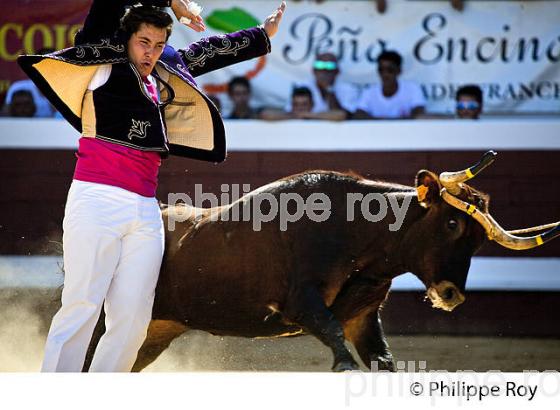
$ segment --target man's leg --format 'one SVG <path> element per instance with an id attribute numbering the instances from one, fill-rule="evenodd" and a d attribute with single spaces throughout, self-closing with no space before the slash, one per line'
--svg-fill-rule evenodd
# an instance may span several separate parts
<path id="1" fill-rule="evenodd" d="M 164 229 L 159 207 L 154 197 L 154 202 L 144 203 L 140 222 L 137 227 L 123 237 L 121 255 L 117 268 L 105 300 L 106 326 L 106 331 L 100 340 L 94 355 L 90 368 L 90 372 L 113 372 L 117 371 L 126 372 L 131 370 L 136 359 L 138 351 L 144 341 L 151 318 L 154 296 L 164 250 Z"/>
<path id="2" fill-rule="evenodd" d="M 119 235 L 105 223 L 99 224 L 100 220 L 106 221 L 103 208 L 96 205 L 91 195 L 86 200 L 80 196 L 79 186 L 69 196 L 63 226 L 63 252 L 65 276 L 62 297 L 62 306 L 53 319 L 47 339 L 42 367 L 42 372 L 81 372 L 87 348 L 103 302 L 118 262 L 121 250 Z"/>

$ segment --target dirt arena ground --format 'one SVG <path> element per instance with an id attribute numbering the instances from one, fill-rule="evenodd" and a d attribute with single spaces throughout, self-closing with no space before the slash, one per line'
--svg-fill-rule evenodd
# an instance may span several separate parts
<path id="1" fill-rule="evenodd" d="M 153 372 L 174 371 L 329 371 L 332 359 L 331 352 L 315 338 L 310 336 L 276 339 L 250 339 L 214 336 L 198 331 L 191 331 L 174 341 L 169 349 L 155 362 L 145 370 Z M 539 338 L 485 337 L 468 336 L 388 335 L 390 346 L 396 360 L 426 362 L 426 370 L 472 370 L 476 371 L 499 370 L 504 371 L 543 370 L 560 370 L 560 339 Z M 43 346 L 50 321 L 57 307 L 57 294 L 51 289 L 0 289 L 0 372 L 37 371 L 40 366 Z"/>

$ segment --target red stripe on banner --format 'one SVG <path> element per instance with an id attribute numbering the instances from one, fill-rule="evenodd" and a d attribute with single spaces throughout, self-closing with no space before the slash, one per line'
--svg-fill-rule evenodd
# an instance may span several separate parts
<path id="1" fill-rule="evenodd" d="M 72 45 L 74 36 L 81 26 L 90 6 L 91 0 L 61 0 L 54 2 L 50 0 L 4 0 L 2 9 L 10 11 L 0 13 L 0 101 L 3 101 L 6 91 L 13 82 L 27 78 L 16 62 L 18 55 L 23 54 L 32 54 L 44 48 L 62 49 Z"/>

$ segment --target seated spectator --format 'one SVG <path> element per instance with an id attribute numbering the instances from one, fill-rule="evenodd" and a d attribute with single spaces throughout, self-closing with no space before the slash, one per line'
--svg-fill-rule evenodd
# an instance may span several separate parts
<path id="1" fill-rule="evenodd" d="M 479 119 L 483 106 L 483 96 L 481 88 L 476 85 L 465 85 L 457 90 L 456 95 L 456 117 L 460 119 Z"/>
<path id="2" fill-rule="evenodd" d="M 401 73 L 402 57 L 396 51 L 383 51 L 378 57 L 378 72 L 381 80 L 381 84 L 375 84 L 364 90 L 360 99 L 357 105 L 357 110 L 353 118 L 360 119 L 405 119 L 416 118 L 424 114 L 426 101 L 419 86 L 413 82 L 397 79 Z"/>
<path id="3" fill-rule="evenodd" d="M 230 119 L 253 119 L 258 118 L 258 110 L 253 109 L 250 105 L 251 93 L 251 89 L 250 82 L 244 77 L 235 77 L 228 83 L 228 95 L 233 104 L 232 110 L 230 114 L 227 118 Z"/>
<path id="4" fill-rule="evenodd" d="M 41 93 L 32 81 L 28 79 L 25 80 L 17 81 L 11 84 L 6 95 L 4 106 L 5 112 L 9 113 L 9 107 L 12 102 L 13 94 L 21 90 L 25 90 L 31 93 L 36 108 L 34 117 L 53 117 L 55 110 L 48 101 Z M 53 48 L 44 48 L 37 51 L 38 56 L 39 55 L 47 54 L 55 51 Z"/>
<path id="5" fill-rule="evenodd" d="M 37 111 L 37 107 L 34 101 L 33 95 L 30 91 L 22 89 L 17 91 L 13 93 L 11 97 L 11 101 L 8 107 L 9 116 L 14 117 L 33 117 Z"/>
<path id="6" fill-rule="evenodd" d="M 293 89 L 290 103 L 291 109 L 290 111 L 286 111 L 274 109 L 263 109 L 259 117 L 264 120 L 268 120 L 272 121 L 277 120 L 302 119 L 341 121 L 346 119 L 347 115 L 346 111 L 339 109 L 330 110 L 319 112 L 314 112 L 313 108 L 314 104 L 312 91 L 306 87 L 297 87 Z"/>
<path id="7" fill-rule="evenodd" d="M 323 53 L 316 56 L 313 66 L 314 81 L 308 83 L 296 85 L 299 87 L 306 87 L 311 91 L 313 102 L 313 112 L 318 113 L 332 111 L 344 110 L 349 114 L 355 111 L 359 93 L 358 89 L 352 85 L 336 79 L 340 73 L 338 62 L 336 56 L 331 53 Z M 285 108 L 288 112 L 292 110 L 290 101 Z"/>
<path id="8" fill-rule="evenodd" d="M 297 118 L 305 118 L 306 115 L 312 113 L 313 107 L 313 99 L 312 94 L 310 89 L 305 87 L 298 88 L 294 88 L 291 99 L 292 111 L 293 116 Z"/>
<path id="9" fill-rule="evenodd" d="M 36 109 L 35 110 L 34 117 L 53 117 L 54 111 L 48 101 L 40 92 L 31 80 L 23 80 L 12 83 L 7 92 L 5 100 L 5 106 L 8 112 L 10 111 L 10 107 L 12 104 L 14 95 L 23 91 L 31 95 L 32 100 Z"/>

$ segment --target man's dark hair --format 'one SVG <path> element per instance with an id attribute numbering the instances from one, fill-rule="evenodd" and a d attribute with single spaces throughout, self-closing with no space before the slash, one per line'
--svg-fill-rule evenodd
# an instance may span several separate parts
<path id="1" fill-rule="evenodd" d="M 460 95 L 461 96 L 469 96 L 473 97 L 482 107 L 483 101 L 483 94 L 481 89 L 478 85 L 474 85 L 470 84 L 471 85 L 466 85 L 459 88 L 456 93 L 456 100 L 459 100 Z"/>
<path id="2" fill-rule="evenodd" d="M 120 20 L 120 29 L 124 34 L 127 41 L 131 36 L 138 31 L 142 23 L 152 25 L 158 28 L 162 28 L 166 29 L 166 42 L 171 35 L 173 22 L 171 17 L 164 9 L 152 6 L 147 6 L 139 4 L 127 8 L 124 15 Z"/>
<path id="3" fill-rule="evenodd" d="M 296 96 L 306 96 L 310 98 L 312 101 L 312 94 L 311 90 L 307 87 L 294 87 L 292 93 L 292 98 Z"/>
<path id="4" fill-rule="evenodd" d="M 246 77 L 240 76 L 236 76 L 238 77 L 234 77 L 229 81 L 228 86 L 228 94 L 231 94 L 233 89 L 236 85 L 240 85 L 246 87 L 249 91 L 250 93 L 251 89 L 251 86 L 249 81 Z"/>
<path id="5" fill-rule="evenodd" d="M 401 68 L 402 63 L 402 59 L 401 55 L 397 52 L 395 51 L 387 50 L 382 52 L 378 55 L 377 60 L 378 64 L 381 60 L 393 62 L 397 67 Z"/>

